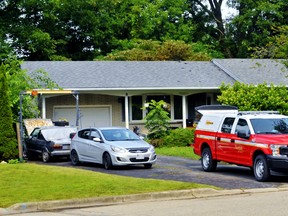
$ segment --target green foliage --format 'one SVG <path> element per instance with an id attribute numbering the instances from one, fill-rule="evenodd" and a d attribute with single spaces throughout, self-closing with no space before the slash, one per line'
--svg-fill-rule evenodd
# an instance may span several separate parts
<path id="1" fill-rule="evenodd" d="M 254 52 L 251 57 L 258 58 L 263 58 L 282 59 L 288 59 L 288 25 L 284 25 L 286 26 L 281 26 L 274 29 L 273 36 L 267 38 L 269 39 L 268 43 L 261 47 L 251 48 Z"/>
<path id="2" fill-rule="evenodd" d="M 1 130 L 0 137 L 0 160 L 5 160 L 17 157 L 18 150 L 17 147 L 18 147 L 15 132 L 13 128 L 12 112 L 9 103 L 8 88 L 6 74 L 7 66 L 2 63 L 0 66 L 0 132 Z"/>
<path id="3" fill-rule="evenodd" d="M 249 57 L 253 50 L 251 48 L 259 47 L 263 47 L 270 42 L 270 37 L 276 36 L 274 29 L 287 24 L 287 12 L 288 8 L 287 4 L 287 0 L 270 1 L 266 0 L 249 1 L 245 0 L 237 0 L 235 4 L 238 11 L 238 15 L 234 18 L 230 24 L 231 38 L 235 43 L 236 46 L 234 50 L 236 57 Z"/>
<path id="4" fill-rule="evenodd" d="M 275 110 L 287 115 L 288 113 L 288 91 L 286 87 L 281 85 L 277 86 L 270 84 L 270 87 L 265 83 L 257 85 L 257 86 L 236 82 L 233 86 L 229 85 L 222 84 L 220 88 L 222 94 L 218 96 L 218 102 L 225 105 L 230 105 L 237 106 L 239 110 L 244 111 L 260 111 Z"/>
<path id="5" fill-rule="evenodd" d="M 8 164 L 17 164 L 21 162 L 17 159 L 10 159 L 9 161 L 8 159 Z"/>
<path id="6" fill-rule="evenodd" d="M 187 129 L 182 128 L 178 128 L 174 130 L 171 130 L 169 134 L 163 138 L 163 146 L 169 147 L 173 146 L 174 147 L 182 147 L 189 146 L 194 140 L 194 129 L 185 128 Z"/>
<path id="7" fill-rule="evenodd" d="M 149 131 L 148 138 L 151 139 L 151 138 L 155 139 L 160 138 L 166 135 L 169 131 L 170 126 L 169 123 L 170 119 L 169 114 L 165 109 L 167 108 L 167 104 L 163 100 L 159 101 L 151 100 L 152 101 L 147 103 L 148 107 L 143 107 L 143 109 L 148 109 L 148 112 L 144 119 L 145 121 L 145 126 L 148 130 Z"/>
<path id="8" fill-rule="evenodd" d="M 21 64 L 22 62 L 18 60 L 14 57 L 7 57 L 3 63 L 3 67 L 5 67 L 5 73 L 7 78 L 8 88 L 7 92 L 9 98 L 8 105 L 11 107 L 14 121 L 18 121 L 18 114 L 20 109 L 19 104 L 20 96 L 20 92 L 36 88 L 45 88 L 50 89 L 55 87 L 59 88 L 57 84 L 50 79 L 45 71 L 41 70 L 35 71 L 28 75 L 25 71 L 21 69 Z M 38 112 L 38 104 L 37 97 L 33 98 L 26 95 L 23 99 L 23 118 L 31 118 L 37 116 Z"/>
<path id="9" fill-rule="evenodd" d="M 187 60 L 200 61 L 208 61 L 215 57 L 223 58 L 222 54 L 207 46 L 200 43 L 187 44 L 183 41 L 178 41 L 170 40 L 162 42 L 149 40 L 133 40 L 128 42 L 126 41 L 122 41 L 119 44 L 119 50 L 115 50 L 115 51 L 102 58 L 102 60 L 141 61 L 165 61 L 169 60 L 176 61 L 182 60 L 183 61 Z"/>

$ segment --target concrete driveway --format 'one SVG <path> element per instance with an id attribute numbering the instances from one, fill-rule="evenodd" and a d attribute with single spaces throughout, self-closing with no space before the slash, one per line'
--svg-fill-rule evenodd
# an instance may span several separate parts
<path id="1" fill-rule="evenodd" d="M 102 165 L 85 163 L 78 166 L 73 166 L 70 161 L 52 161 L 46 165 L 51 165 L 72 167 L 110 174 L 136 177 L 143 178 L 147 178 L 171 180 L 188 182 L 192 182 L 217 186 L 226 189 L 238 189 L 261 188 L 271 188 L 280 186 L 288 183 L 288 176 L 279 176 L 275 177 L 273 176 L 269 182 L 257 182 L 254 178 L 253 172 L 248 168 L 232 165 L 228 165 L 219 163 L 216 172 L 211 172 L 209 173 L 202 171 L 200 160 L 193 160 L 176 157 L 158 156 L 158 162 L 150 169 L 146 169 L 142 166 L 135 166 L 117 167 L 111 170 L 105 170 Z M 41 162 L 35 162 L 39 163 L 45 164 Z"/>

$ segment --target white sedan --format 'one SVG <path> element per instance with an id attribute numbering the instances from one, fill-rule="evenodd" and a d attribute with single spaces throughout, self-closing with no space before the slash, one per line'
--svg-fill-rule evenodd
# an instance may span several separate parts
<path id="1" fill-rule="evenodd" d="M 157 157 L 155 153 L 154 147 L 146 142 L 129 129 L 120 127 L 107 127 L 99 128 L 89 127 L 91 128 L 82 129 L 77 132 L 72 139 L 71 144 L 71 150 L 70 154 L 71 160 L 73 165 L 77 165 L 82 162 L 89 162 L 103 164 L 106 169 L 110 169 L 114 166 L 133 165 L 144 165 L 145 168 L 151 168 L 156 161 Z"/>

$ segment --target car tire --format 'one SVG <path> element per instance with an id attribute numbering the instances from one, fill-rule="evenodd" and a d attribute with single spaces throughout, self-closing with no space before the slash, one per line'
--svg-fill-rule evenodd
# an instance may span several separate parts
<path id="1" fill-rule="evenodd" d="M 152 168 L 152 164 L 144 164 L 144 168 L 148 169 Z"/>
<path id="2" fill-rule="evenodd" d="M 42 161 L 45 163 L 49 162 L 51 158 L 51 157 L 49 153 L 45 148 L 42 152 Z"/>
<path id="3" fill-rule="evenodd" d="M 22 156 L 24 160 L 28 160 L 31 156 L 29 155 L 27 150 L 23 150 Z"/>
<path id="4" fill-rule="evenodd" d="M 202 167 L 203 170 L 207 172 L 211 172 L 216 170 L 217 166 L 217 161 L 215 160 L 213 160 L 212 155 L 210 148 L 205 148 L 202 153 L 201 163 Z"/>
<path id="5" fill-rule="evenodd" d="M 70 157 L 71 159 L 72 164 L 75 166 L 80 164 L 79 157 L 76 151 L 74 150 L 72 150 L 71 153 Z"/>
<path id="6" fill-rule="evenodd" d="M 260 182 L 262 182 L 267 181 L 270 177 L 270 171 L 267 162 L 266 157 L 263 155 L 258 155 L 255 159 L 254 161 L 253 168 L 255 179 Z"/>
<path id="7" fill-rule="evenodd" d="M 110 155 L 107 153 L 106 152 L 103 156 L 103 164 L 105 169 L 107 170 L 112 169 L 113 165 L 112 166 L 112 161 Z"/>

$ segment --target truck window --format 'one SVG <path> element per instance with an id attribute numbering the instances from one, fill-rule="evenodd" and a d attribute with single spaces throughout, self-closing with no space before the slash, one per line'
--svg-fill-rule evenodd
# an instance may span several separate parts
<path id="1" fill-rule="evenodd" d="M 231 133 L 231 131 L 233 124 L 235 120 L 235 118 L 227 117 L 224 121 L 221 128 L 221 132 L 226 133 Z"/>
<path id="2" fill-rule="evenodd" d="M 254 130 L 256 134 L 288 134 L 288 118 L 270 119 L 258 118 L 260 119 L 251 119 L 251 123 Z"/>
<path id="3" fill-rule="evenodd" d="M 246 135 L 250 135 L 250 130 L 246 120 L 244 119 L 239 119 L 238 124 L 237 122 L 235 133 L 237 133 L 239 131 L 245 131 Z"/>

